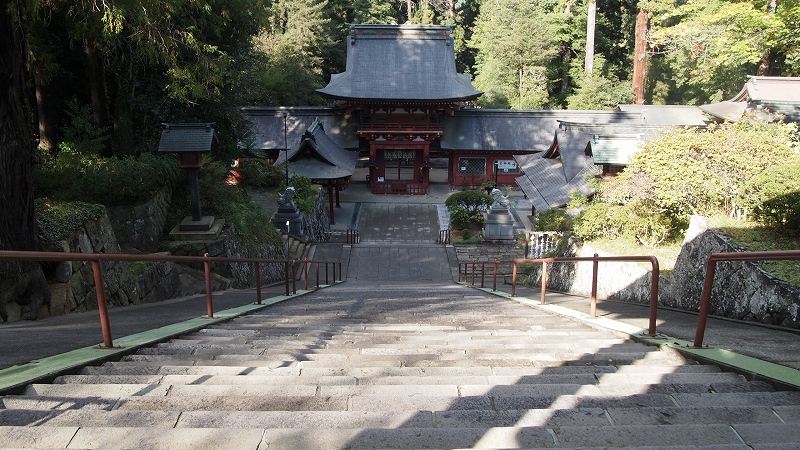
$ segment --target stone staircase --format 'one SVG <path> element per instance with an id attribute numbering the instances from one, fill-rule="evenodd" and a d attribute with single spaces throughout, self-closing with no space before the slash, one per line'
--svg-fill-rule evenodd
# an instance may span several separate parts
<path id="1" fill-rule="evenodd" d="M 10 448 L 329 449 L 358 448 L 511 448 L 766 449 L 799 448 L 800 392 L 775 391 L 771 386 L 684 359 L 679 354 L 632 342 L 625 337 L 463 286 L 347 282 L 137 352 L 118 361 L 83 369 L 80 374 L 61 376 L 51 384 L 33 384 L 21 395 L 0 398 L 0 446 Z"/>

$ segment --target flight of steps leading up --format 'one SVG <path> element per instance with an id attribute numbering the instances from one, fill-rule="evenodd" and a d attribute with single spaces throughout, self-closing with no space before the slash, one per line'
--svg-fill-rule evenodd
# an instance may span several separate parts
<path id="1" fill-rule="evenodd" d="M 778 392 L 765 383 L 745 381 L 741 376 L 686 360 L 676 353 L 638 344 L 608 332 L 461 286 L 363 285 L 345 283 L 140 351 L 119 361 L 84 369 L 80 374 L 59 377 L 53 384 L 33 384 L 21 395 L 0 398 L 0 446 L 14 448 L 324 449 L 329 448 L 513 448 L 764 449 L 799 448 L 800 392 Z"/>

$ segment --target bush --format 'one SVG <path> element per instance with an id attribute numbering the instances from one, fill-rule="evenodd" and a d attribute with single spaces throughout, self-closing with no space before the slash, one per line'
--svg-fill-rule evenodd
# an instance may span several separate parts
<path id="1" fill-rule="evenodd" d="M 295 188 L 295 196 L 294 201 L 299 210 L 307 214 L 312 212 L 320 189 L 320 185 L 314 185 L 309 177 L 301 176 L 292 176 L 290 180 L 290 185 Z M 284 191 L 286 187 L 285 182 L 281 184 L 281 191 Z"/>
<path id="2" fill-rule="evenodd" d="M 483 223 L 483 214 L 491 205 L 494 200 L 491 196 L 481 191 L 473 190 L 467 190 L 452 194 L 445 202 L 445 204 L 450 212 L 452 224 L 459 228 L 480 227 Z"/>
<path id="3" fill-rule="evenodd" d="M 534 230 L 539 231 L 568 231 L 572 226 L 572 219 L 566 215 L 564 210 L 556 209 L 550 209 L 536 213 L 534 220 Z"/>
<path id="4" fill-rule="evenodd" d="M 200 195 L 201 210 L 204 215 L 210 215 L 224 219 L 233 226 L 239 236 L 254 242 L 276 245 L 282 245 L 280 234 L 270 223 L 270 217 L 262 208 L 252 202 L 244 189 L 239 186 L 226 184 L 225 181 L 229 176 L 227 164 L 219 162 L 210 162 L 200 171 L 198 180 Z M 188 195 L 187 188 L 184 183 L 175 193 L 167 224 L 173 224 L 180 221 L 188 212 Z M 187 199 L 186 203 L 180 200 Z"/>
<path id="5" fill-rule="evenodd" d="M 628 218 L 623 206 L 614 206 L 603 203 L 593 203 L 586 208 L 574 221 L 573 226 L 573 231 L 576 236 L 582 239 L 587 240 L 603 237 L 612 238 L 616 238 L 622 235 L 626 222 Z"/>
<path id="6" fill-rule="evenodd" d="M 177 158 L 169 156 L 157 156 L 151 153 L 142 154 L 139 158 L 103 158 L 92 156 L 84 156 L 63 152 L 54 159 L 41 165 L 36 173 L 36 195 L 63 201 L 82 201 L 110 206 L 138 204 L 149 200 L 160 190 L 176 186 L 182 179 L 178 166 Z"/>
<path id="7" fill-rule="evenodd" d="M 794 163 L 768 168 L 750 179 L 745 185 L 739 200 L 743 208 L 753 214 L 754 219 L 763 224 L 780 228 L 793 232 L 800 232 L 800 164 Z"/>
<path id="8" fill-rule="evenodd" d="M 61 241 L 69 237 L 71 233 L 80 229 L 87 220 L 100 218 L 105 212 L 104 206 L 79 201 L 69 202 L 53 201 L 46 198 L 36 199 L 36 216 L 39 233 L 39 237 L 42 242 L 51 243 Z"/>
<path id="9" fill-rule="evenodd" d="M 285 181 L 285 174 L 281 167 L 277 167 L 271 164 L 268 159 L 258 158 L 249 158 L 240 160 L 240 167 L 236 170 L 239 172 L 241 183 L 246 186 L 261 188 L 278 188 Z"/>

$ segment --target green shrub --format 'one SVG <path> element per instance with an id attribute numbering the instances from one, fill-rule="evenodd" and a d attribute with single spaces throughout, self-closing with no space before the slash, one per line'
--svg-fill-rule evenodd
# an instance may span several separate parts
<path id="1" fill-rule="evenodd" d="M 534 229 L 537 231 L 568 231 L 573 226 L 571 218 L 566 215 L 564 210 L 556 209 L 550 209 L 536 213 L 534 220 Z"/>
<path id="2" fill-rule="evenodd" d="M 227 164 L 215 161 L 208 164 L 200 171 L 198 179 L 201 211 L 203 215 L 214 216 L 225 221 L 233 226 L 238 236 L 250 241 L 267 244 L 282 245 L 281 237 L 275 227 L 271 226 L 269 214 L 256 204 L 252 203 L 247 193 L 242 187 L 225 183 L 229 176 L 229 169 Z M 176 189 L 167 220 L 166 226 L 170 227 L 189 214 L 189 196 L 186 184 L 184 184 Z"/>
<path id="3" fill-rule="evenodd" d="M 483 225 L 483 213 L 490 207 L 494 200 L 491 196 L 481 191 L 475 190 L 467 190 L 455 193 L 448 197 L 445 204 L 450 212 L 452 222 L 454 226 L 460 228 L 479 227 Z"/>
<path id="4" fill-rule="evenodd" d="M 290 180 L 290 185 L 295 188 L 295 196 L 294 201 L 299 210 L 308 214 L 312 212 L 320 189 L 320 185 L 314 185 L 308 177 L 302 176 L 292 176 Z M 285 185 L 281 184 L 281 191 L 285 190 Z"/>
<path id="5" fill-rule="evenodd" d="M 778 227 L 794 233 L 800 232 L 800 164 L 794 163 L 768 168 L 752 178 L 746 183 L 739 200 L 744 208 L 752 213 L 755 220 L 765 225 Z"/>
<path id="6" fill-rule="evenodd" d="M 464 208 L 469 214 L 473 214 L 477 212 L 484 212 L 491 206 L 494 200 L 491 196 L 482 191 L 474 190 L 466 190 L 452 194 L 446 199 L 445 204 L 449 209 L 456 207 Z"/>
<path id="7" fill-rule="evenodd" d="M 51 243 L 61 241 L 68 238 L 70 234 L 82 228 L 87 220 L 96 219 L 102 216 L 105 211 L 104 206 L 79 201 L 69 202 L 53 201 L 46 198 L 36 199 L 36 216 L 40 241 Z"/>
<path id="8" fill-rule="evenodd" d="M 603 203 L 593 203 L 584 210 L 573 222 L 573 231 L 575 235 L 584 240 L 589 240 L 602 237 L 615 238 L 622 235 L 627 219 L 625 210 L 620 206 L 614 206 Z"/>
<path id="9" fill-rule="evenodd" d="M 177 166 L 177 158 L 169 156 L 157 156 L 151 153 L 142 154 L 139 158 L 103 158 L 92 156 L 82 156 L 66 152 L 62 152 L 52 160 L 41 165 L 38 169 L 36 177 L 36 197 L 47 197 L 64 201 L 75 200 L 101 204 L 109 206 L 138 204 L 149 200 L 160 190 L 173 187 L 183 180 Z"/>
<path id="10" fill-rule="evenodd" d="M 240 166 L 237 170 L 240 175 L 240 180 L 243 185 L 258 188 L 279 188 L 285 179 L 285 174 L 282 167 L 277 167 L 271 164 L 268 159 L 259 158 L 240 159 Z"/>

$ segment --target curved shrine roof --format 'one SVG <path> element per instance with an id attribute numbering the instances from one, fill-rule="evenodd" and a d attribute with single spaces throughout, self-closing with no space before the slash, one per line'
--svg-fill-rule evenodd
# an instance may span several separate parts
<path id="1" fill-rule="evenodd" d="M 334 74 L 326 87 L 317 91 L 325 97 L 342 100 L 379 101 L 399 101 L 448 102 L 473 100 L 483 94 L 472 86 L 469 76 L 457 73 L 452 39 L 449 26 L 393 25 L 352 25 L 348 41 L 346 69 L 344 73 Z"/>

